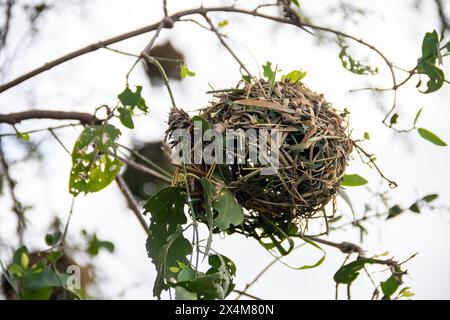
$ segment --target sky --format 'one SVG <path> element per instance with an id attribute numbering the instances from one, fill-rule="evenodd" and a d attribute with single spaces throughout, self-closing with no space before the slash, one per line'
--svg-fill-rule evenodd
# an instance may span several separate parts
<path id="1" fill-rule="evenodd" d="M 438 147 L 420 138 L 417 132 L 399 135 L 382 125 L 383 111 L 391 102 L 390 93 L 374 95 L 370 92 L 349 93 L 349 90 L 369 86 L 389 86 L 389 71 L 375 54 L 355 43 L 351 43 L 351 53 L 380 68 L 380 75 L 363 77 L 348 72 L 342 67 L 338 58 L 339 49 L 333 44 L 318 45 L 314 37 L 292 26 L 281 26 L 259 19 L 222 13 L 210 14 L 215 24 L 227 18 L 229 23 L 224 30 L 231 39 L 229 43 L 255 75 L 260 65 L 270 60 L 285 71 L 300 68 L 308 72 L 305 82 L 312 90 L 323 93 L 336 108 L 349 110 L 353 138 L 360 138 L 366 130 L 372 137 L 364 146 L 377 155 L 379 167 L 400 186 L 389 193 L 392 200 L 406 206 L 424 194 L 439 193 L 439 204 L 449 205 L 450 149 Z M 159 1 L 129 0 L 99 0 L 85 2 L 82 8 L 75 5 L 59 6 L 40 23 L 40 32 L 32 39 L 21 40 L 26 29 L 25 17 L 19 17 L 12 29 L 12 47 L 16 57 L 0 81 L 10 79 L 57 57 L 91 43 L 158 21 L 162 13 Z M 80 240 L 79 229 L 84 228 L 114 242 L 116 246 L 115 254 L 101 253 L 95 262 L 100 284 L 97 294 L 103 298 L 152 299 L 152 288 L 156 273 L 145 251 L 145 235 L 116 186 L 112 184 L 102 192 L 77 197 L 68 238 L 75 242 Z M 125 87 L 125 77 L 134 59 L 105 50 L 99 50 L 76 59 L 42 74 L 0 95 L 1 113 L 21 111 L 35 108 L 92 112 L 102 104 L 115 105 L 117 95 Z M 362 245 L 370 255 L 387 251 L 401 261 L 418 252 L 418 254 L 407 266 L 408 272 L 405 282 L 419 299 L 450 299 L 450 252 L 446 247 L 450 240 L 450 213 L 444 210 L 426 210 L 419 215 L 405 214 L 398 218 L 369 224 L 370 232 Z M 420 45 L 424 34 L 440 26 L 432 0 L 423 1 L 421 10 L 414 10 L 412 1 L 351 1 L 356 5 L 366 8 L 371 14 L 358 18 L 358 24 L 331 13 L 316 1 L 304 0 L 300 5 L 316 24 L 344 30 L 376 46 L 399 66 L 412 68 L 420 54 Z M 33 141 L 39 141 L 45 161 L 17 162 L 10 171 L 18 182 L 17 190 L 22 202 L 34 205 L 29 214 L 30 227 L 25 242 L 34 248 L 44 248 L 43 236 L 51 218 L 55 215 L 66 221 L 72 199 L 67 190 L 70 157 L 47 132 L 31 136 Z M 171 30 L 163 30 L 157 44 L 169 39 L 187 56 L 186 64 L 197 76 L 172 84 L 177 103 L 186 110 L 195 110 L 206 105 L 211 97 L 205 93 L 208 89 L 234 86 L 240 78 L 238 65 L 220 45 L 214 34 L 191 23 L 181 22 Z M 319 268 L 308 270 L 293 270 L 280 263 L 271 268 L 248 292 L 265 299 L 334 299 L 333 275 L 343 262 L 344 256 L 332 248 L 327 248 L 326 261 Z M 419 125 L 432 131 L 449 143 L 450 87 L 446 86 L 438 92 L 428 95 L 418 93 L 414 82 L 399 92 L 399 127 L 409 127 L 420 107 L 424 107 Z M 120 143 L 129 145 L 133 141 L 149 141 L 162 139 L 171 102 L 163 87 L 150 87 L 142 68 L 136 68 L 130 78 L 130 84 L 143 85 L 143 94 L 150 108 L 150 114 L 136 118 L 134 131 L 123 128 Z M 219 235 L 214 238 L 213 247 L 235 261 L 237 267 L 236 288 L 241 289 L 273 259 L 256 241 L 238 236 L 223 237 Z M 11 218 L 10 199 L 4 196 L 0 200 L 0 239 L 14 245 L 15 220 Z M 321 254 L 311 248 L 301 248 L 285 259 L 290 265 L 297 266 L 315 262 Z M 380 184 L 380 177 L 356 158 L 349 163 L 348 171 L 357 173 L 368 179 L 370 188 L 377 189 Z M 150 40 L 150 33 L 116 44 L 112 47 L 129 52 L 139 53 Z M 354 298 L 369 299 L 373 288 L 369 280 L 363 277 L 352 286 Z M 363 210 L 368 195 L 364 188 L 350 188 L 348 192 L 358 214 Z M 10 137 L 3 146 L 11 160 L 22 158 L 24 148 Z M 358 241 L 359 233 L 351 229 L 332 233 L 327 238 L 334 241 Z M 78 127 L 58 131 L 59 137 L 70 150 L 80 131 Z M 172 1 L 168 2 L 170 12 L 200 6 L 200 1 Z M 20 130 L 40 128 L 56 123 L 51 121 L 28 121 L 19 125 Z M 233 1 L 203 1 L 204 5 L 216 5 Z M 6 261 L 11 252 L 2 251 L 0 258 Z M 12 131 L 9 127 L 1 126 L 2 133 Z M 343 203 L 339 203 L 341 210 L 350 214 Z M 252 7 L 256 1 L 246 1 L 245 6 Z M 375 273 L 375 279 L 383 280 L 383 274 Z M 328 1 L 327 8 L 332 7 L 338 1 Z M 443 69 L 450 74 L 449 63 Z"/>

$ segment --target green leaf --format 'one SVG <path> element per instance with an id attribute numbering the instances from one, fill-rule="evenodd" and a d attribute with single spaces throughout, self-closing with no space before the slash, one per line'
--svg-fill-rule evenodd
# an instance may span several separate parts
<path id="1" fill-rule="evenodd" d="M 191 292 L 180 286 L 177 286 L 175 289 L 175 299 L 178 300 L 197 300 L 197 293 Z"/>
<path id="2" fill-rule="evenodd" d="M 117 147 L 115 143 L 121 133 L 118 129 L 109 124 L 101 125 L 97 125 L 89 126 L 84 129 L 75 143 L 72 153 L 72 165 L 69 184 L 69 192 L 75 196 L 82 192 L 88 193 L 91 192 L 97 192 L 105 188 L 113 181 L 120 170 L 122 163 L 118 158 L 116 154 Z M 110 151 L 114 154 L 110 156 Z"/>
<path id="3" fill-rule="evenodd" d="M 188 75 L 189 77 L 193 77 L 197 74 L 196 73 L 188 69 L 186 65 L 183 62 L 181 65 L 180 75 L 182 79 L 185 79 Z"/>
<path id="4" fill-rule="evenodd" d="M 242 75 L 242 79 L 247 83 L 250 83 L 251 82 L 251 78 L 250 75 Z"/>
<path id="5" fill-rule="evenodd" d="M 236 268 L 233 262 L 228 258 L 222 255 L 211 255 L 209 258 L 209 263 L 211 267 L 205 274 L 199 272 L 196 277 L 194 273 L 190 272 L 190 277 L 182 279 L 180 278 L 176 285 L 183 288 L 189 292 L 197 295 L 197 299 L 205 300 L 208 299 L 224 299 L 228 294 L 232 292 L 234 285 L 232 281 L 236 271 Z"/>
<path id="6" fill-rule="evenodd" d="M 399 293 L 397 298 L 402 297 L 406 297 L 406 298 L 414 296 L 415 294 L 410 291 L 411 288 L 409 287 L 405 287 L 401 289 Z"/>
<path id="7" fill-rule="evenodd" d="M 390 119 L 390 125 L 392 125 L 396 124 L 398 119 L 399 115 L 400 114 L 396 113 L 395 114 L 394 113 Z"/>
<path id="8" fill-rule="evenodd" d="M 439 38 L 438 34 L 435 29 L 431 32 L 427 32 L 424 37 L 422 43 L 422 56 L 419 60 L 419 64 L 423 63 L 424 62 L 431 62 L 433 65 L 438 57 L 439 51 Z"/>
<path id="9" fill-rule="evenodd" d="M 420 213 L 420 207 L 418 203 L 416 202 L 412 204 L 409 208 L 409 210 L 415 213 Z"/>
<path id="10" fill-rule="evenodd" d="M 48 246 L 53 246 L 57 244 L 61 238 L 62 234 L 62 233 L 58 231 L 52 234 L 46 234 L 45 237 L 45 241 Z"/>
<path id="11" fill-rule="evenodd" d="M 398 205 L 394 205 L 389 209 L 387 219 L 390 219 L 395 217 L 399 215 L 405 211 Z"/>
<path id="12" fill-rule="evenodd" d="M 65 287 L 67 283 L 68 275 L 60 274 L 55 271 L 51 266 L 45 266 L 44 269 L 39 272 L 34 272 L 24 275 L 23 279 L 23 283 L 24 289 L 28 291 L 32 291 L 39 290 L 51 287 Z"/>
<path id="13" fill-rule="evenodd" d="M 424 107 L 420 108 L 418 112 L 417 112 L 413 122 L 413 126 L 415 127 L 422 112 L 423 108 Z"/>
<path id="14" fill-rule="evenodd" d="M 134 92 L 127 86 L 122 93 L 118 95 L 118 98 L 124 108 L 128 106 L 131 107 L 131 111 L 136 106 L 145 113 L 148 112 L 148 108 L 146 105 L 145 101 L 142 97 L 141 95 L 142 91 L 142 86 L 136 86 L 136 90 Z"/>
<path id="15" fill-rule="evenodd" d="M 182 228 L 179 224 L 176 230 L 168 236 L 166 243 L 160 249 L 158 258 L 159 262 L 156 268 L 158 272 L 153 291 L 154 296 L 158 296 L 159 297 L 162 290 L 169 286 L 165 284 L 165 280 L 169 280 L 177 275 L 170 269 L 180 262 L 184 263 L 188 263 L 186 256 L 192 252 L 192 247 L 190 243 L 182 234 Z"/>
<path id="16" fill-rule="evenodd" d="M 300 7 L 300 4 L 298 0 L 291 0 L 292 3 L 298 7 Z"/>
<path id="17" fill-rule="evenodd" d="M 52 251 L 47 254 L 47 260 L 51 263 L 55 263 L 63 257 L 65 255 L 60 251 Z"/>
<path id="18" fill-rule="evenodd" d="M 261 66 L 263 67 L 263 73 L 264 77 L 266 77 L 270 82 L 275 76 L 275 72 L 272 68 L 272 63 L 269 61 L 267 61 L 265 65 Z"/>
<path id="19" fill-rule="evenodd" d="M 48 288 L 43 288 L 38 290 L 28 291 L 21 292 L 20 297 L 21 300 L 49 300 L 52 294 L 52 288 L 50 287 L 46 287 Z"/>
<path id="20" fill-rule="evenodd" d="M 20 246 L 14 253 L 12 263 L 17 265 L 20 266 L 22 265 L 22 258 L 23 254 L 27 255 L 29 254 L 28 250 L 26 246 Z"/>
<path id="21" fill-rule="evenodd" d="M 130 129 L 132 129 L 134 128 L 134 124 L 132 118 L 131 112 L 127 108 L 121 107 L 120 107 L 117 109 L 119 113 L 119 118 L 122 124 L 126 127 Z"/>
<path id="22" fill-rule="evenodd" d="M 438 146 L 447 146 L 447 144 L 437 136 L 435 134 L 428 130 L 423 128 L 418 128 L 418 132 L 421 137 Z"/>
<path id="23" fill-rule="evenodd" d="M 203 177 L 200 180 L 202 186 L 203 192 L 203 199 L 204 197 L 203 206 L 206 213 L 206 217 L 209 233 L 207 240 L 205 251 L 204 255 L 207 256 L 211 248 L 212 238 L 213 221 L 214 217 L 212 204 L 213 198 L 215 191 L 215 187 L 207 178 Z"/>
<path id="24" fill-rule="evenodd" d="M 269 90 L 268 95 L 271 96 L 273 91 L 275 80 L 277 69 L 276 67 L 273 71 L 271 67 L 272 63 L 268 61 L 267 60 L 266 65 L 261 66 L 263 67 L 263 72 L 264 76 L 268 79 L 269 83 Z"/>
<path id="25" fill-rule="evenodd" d="M 386 281 L 382 281 L 380 284 L 384 297 L 382 298 L 386 300 L 390 299 L 392 295 L 396 292 L 400 285 L 401 284 L 397 278 L 393 275 L 391 275 Z"/>
<path id="26" fill-rule="evenodd" d="M 242 224 L 244 217 L 243 209 L 238 203 L 234 195 L 230 190 L 226 188 L 222 188 L 218 193 L 217 197 L 213 204 L 213 207 L 218 213 L 217 217 L 213 220 L 214 225 L 222 230 L 226 230 L 232 225 L 237 226 Z"/>
<path id="27" fill-rule="evenodd" d="M 302 237 L 300 238 L 308 244 L 314 247 L 322 252 L 322 255 L 314 264 L 310 265 L 304 265 L 300 267 L 289 267 L 296 270 L 303 270 L 315 268 L 321 265 L 324 261 L 326 257 L 326 253 L 318 244 L 311 240 L 307 238 Z M 284 262 L 282 263 L 286 265 Z"/>
<path id="28" fill-rule="evenodd" d="M 352 187 L 361 186 L 367 184 L 368 182 L 366 179 L 357 174 L 345 174 L 341 185 L 343 186 Z"/>
<path id="29" fill-rule="evenodd" d="M 149 233 L 146 244 L 147 252 L 156 268 L 158 274 L 154 285 L 153 294 L 159 297 L 162 290 L 169 288 L 165 280 L 178 275 L 170 270 L 170 267 L 179 266 L 181 262 L 183 264 L 190 263 L 185 257 L 193 251 L 190 242 L 183 237 L 181 226 L 188 221 L 184 213 L 185 197 L 180 187 L 168 187 L 161 190 L 151 198 L 144 206 L 146 212 L 151 213 L 151 223 L 149 229 Z"/>
<path id="30" fill-rule="evenodd" d="M 291 84 L 295 84 L 299 81 L 303 80 L 306 77 L 307 73 L 306 71 L 298 70 L 294 70 L 289 73 L 282 76 L 281 79 L 283 81 L 288 80 Z"/>
<path id="31" fill-rule="evenodd" d="M 350 284 L 355 280 L 356 280 L 359 275 L 360 272 L 366 264 L 372 264 L 374 263 L 373 259 L 367 258 L 361 258 L 347 264 L 343 266 L 335 273 L 334 278 L 335 282 L 339 284 L 345 284 L 349 285 Z"/>
<path id="32" fill-rule="evenodd" d="M 21 259 L 21 266 L 26 269 L 27 268 L 29 264 L 29 260 L 28 255 L 24 252 L 22 252 Z"/>
<path id="33" fill-rule="evenodd" d="M 8 273 L 13 276 L 19 278 L 23 275 L 25 271 L 21 265 L 13 264 L 12 264 L 8 266 Z"/>
<path id="34" fill-rule="evenodd" d="M 437 199 L 438 198 L 438 194 L 432 194 L 424 196 L 421 200 L 426 202 L 429 203 Z"/>
<path id="35" fill-rule="evenodd" d="M 183 210 L 185 202 L 185 198 L 179 187 L 167 187 L 162 189 L 148 200 L 144 207 L 146 213 L 150 213 L 153 221 L 166 225 L 165 224 L 167 223 L 169 233 L 173 233 L 176 229 L 176 225 L 186 224 L 187 220 Z"/>
<path id="36" fill-rule="evenodd" d="M 222 28 L 228 25 L 228 23 L 229 23 L 227 19 L 224 20 L 218 23 L 218 27 L 221 28 Z"/>
<path id="37" fill-rule="evenodd" d="M 30 137 L 28 133 L 25 133 L 17 132 L 17 138 L 23 140 L 23 141 L 28 142 L 30 138 Z"/>
<path id="38" fill-rule="evenodd" d="M 365 140 L 370 140 L 370 136 L 369 132 L 364 132 L 364 135 L 363 136 Z"/>

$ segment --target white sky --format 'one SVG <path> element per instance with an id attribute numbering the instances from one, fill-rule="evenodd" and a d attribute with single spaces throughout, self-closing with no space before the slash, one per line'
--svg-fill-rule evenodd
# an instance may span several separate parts
<path id="1" fill-rule="evenodd" d="M 364 87 L 368 84 L 389 85 L 389 74 L 376 55 L 352 42 L 351 49 L 355 56 L 364 57 L 370 54 L 370 63 L 381 68 L 380 76 L 363 78 L 352 74 L 342 68 L 338 59 L 338 49 L 331 46 L 316 46 L 314 38 L 294 27 L 282 26 L 256 19 L 228 14 L 213 14 L 214 21 L 230 20 L 225 32 L 234 40 L 230 43 L 255 74 L 256 66 L 249 49 L 259 65 L 269 60 L 286 70 L 301 68 L 309 72 L 305 81 L 311 89 L 322 93 L 337 107 L 350 109 L 354 138 L 369 130 L 373 139 L 365 146 L 377 155 L 379 164 L 386 174 L 399 183 L 399 187 L 391 192 L 392 198 L 407 207 L 420 195 L 438 192 L 442 203 L 448 205 L 450 170 L 450 149 L 437 147 L 421 139 L 416 132 L 400 137 L 381 125 L 382 115 L 370 93 L 348 93 L 349 89 Z M 112 240 L 117 248 L 115 255 L 103 254 L 95 261 L 105 282 L 101 287 L 103 297 L 151 299 L 155 271 L 145 252 L 145 235 L 114 184 L 101 192 L 77 198 L 73 220 L 69 232 L 70 239 L 79 239 L 78 229 L 83 228 L 97 232 L 100 238 Z M 61 7 L 41 21 L 40 32 L 32 42 L 19 47 L 17 56 L 4 80 L 9 79 L 79 47 L 157 21 L 161 13 L 159 1 L 129 0 L 100 0 L 87 2 L 82 11 L 73 6 Z M 60 66 L 0 95 L 1 113 L 26 110 L 33 108 L 92 112 L 97 106 L 107 103 L 112 104 L 125 85 L 125 75 L 133 62 L 131 58 L 100 50 Z M 385 223 L 374 223 L 363 246 L 372 254 L 388 251 L 398 259 L 405 259 L 415 252 L 420 254 L 407 265 L 410 275 L 405 280 L 419 299 L 450 299 L 450 253 L 447 247 L 450 240 L 448 213 L 433 211 L 416 216 L 409 214 Z M 439 27 L 433 1 L 424 1 L 421 11 L 412 11 L 412 1 L 352 1 L 373 11 L 372 15 L 361 19 L 358 27 L 348 22 L 344 24 L 324 10 L 318 2 L 306 0 L 301 3 L 316 24 L 342 28 L 376 46 L 396 63 L 407 68 L 412 67 L 420 53 L 421 40 L 426 31 Z M 23 202 L 34 206 L 27 216 L 32 224 L 25 241 L 32 247 L 42 247 L 44 232 L 52 215 L 57 215 L 65 221 L 71 201 L 67 188 L 70 158 L 53 139 L 49 137 L 41 143 L 46 161 L 18 164 L 13 167 L 12 174 L 19 182 L 18 193 Z M 237 65 L 219 45 L 215 35 L 188 23 L 180 23 L 172 30 L 164 30 L 157 43 L 161 43 L 170 36 L 187 57 L 187 66 L 196 72 L 197 76 L 172 85 L 178 104 L 185 109 L 194 110 L 207 104 L 209 97 L 204 93 L 209 87 L 222 88 L 234 85 L 240 77 Z M 345 257 L 331 248 L 327 248 L 327 257 L 323 265 L 313 270 L 294 271 L 278 263 L 248 292 L 267 299 L 330 299 L 334 297 L 333 275 Z M 418 94 L 413 82 L 410 87 L 401 90 L 399 95 L 400 125 L 409 126 L 417 110 L 425 106 L 419 125 L 434 131 L 445 141 L 450 142 L 449 117 L 449 86 L 431 95 Z M 144 85 L 143 94 L 150 106 L 150 115 L 135 120 L 136 128 L 133 132 L 123 127 L 121 143 L 162 138 L 170 102 L 163 88 L 150 88 L 141 69 L 137 68 L 129 82 Z M 215 237 L 212 247 L 236 261 L 238 271 L 236 282 L 239 290 L 273 258 L 255 241 L 232 235 L 224 239 Z M 15 220 L 11 218 L 9 198 L 3 197 L 0 202 L 0 238 L 10 242 L 14 234 Z M 347 171 L 362 174 L 375 189 L 381 180 L 374 171 L 354 160 Z M 293 266 L 314 262 L 318 252 L 302 248 L 287 259 Z M 130 52 L 139 52 L 148 42 L 150 35 L 143 35 L 114 46 Z M 353 297 L 367 299 L 372 292 L 370 282 L 362 276 L 353 286 Z M 362 210 L 368 194 L 361 189 L 350 189 L 349 193 L 358 212 Z M 329 238 L 334 241 L 358 241 L 358 233 L 352 231 L 332 233 Z M 79 133 L 79 128 L 57 132 L 70 149 Z M 199 1 L 172 1 L 169 6 L 172 12 L 199 5 Z M 19 158 L 21 151 L 13 138 L 6 142 L 5 148 L 10 157 Z M 17 42 L 25 30 L 24 21 L 18 21 L 12 30 L 12 42 Z M 20 129 L 40 128 L 52 122 L 31 121 L 20 124 Z M 227 1 L 203 1 L 205 5 L 219 4 Z M 0 252 L 0 258 L 5 259 L 10 252 Z M 31 137 L 37 141 L 46 134 Z M 384 99 L 386 107 L 391 100 Z M 445 70 L 450 75 L 448 63 Z"/>

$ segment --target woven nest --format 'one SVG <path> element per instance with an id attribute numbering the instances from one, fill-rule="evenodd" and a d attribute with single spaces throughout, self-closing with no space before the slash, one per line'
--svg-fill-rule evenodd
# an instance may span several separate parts
<path id="1" fill-rule="evenodd" d="M 184 170 L 193 175 L 187 177 L 193 197 L 201 200 L 196 203 L 196 215 L 202 218 L 202 189 L 198 177 L 216 177 L 233 191 L 238 202 L 245 210 L 244 224 L 229 231 L 238 232 L 261 239 L 271 234 L 288 234 L 293 226 L 305 228 L 307 221 L 311 218 L 324 215 L 326 205 L 335 198 L 343 177 L 349 155 L 352 150 L 352 142 L 348 134 L 346 113 L 338 112 L 324 99 L 323 95 L 312 92 L 302 83 L 291 84 L 287 81 L 271 83 L 263 80 L 250 83 L 239 83 L 236 88 L 214 92 L 214 99 L 208 107 L 200 110 L 199 115 L 213 127 L 224 133 L 226 129 L 278 129 L 281 133 L 281 147 L 279 153 L 279 168 L 274 175 L 258 175 L 259 164 L 251 163 L 224 165 L 185 165 Z M 175 129 L 184 129 L 193 130 L 192 119 L 182 110 L 174 108 L 169 117 L 169 128 L 166 134 L 170 137 Z M 171 141 L 172 146 L 177 142 Z"/>

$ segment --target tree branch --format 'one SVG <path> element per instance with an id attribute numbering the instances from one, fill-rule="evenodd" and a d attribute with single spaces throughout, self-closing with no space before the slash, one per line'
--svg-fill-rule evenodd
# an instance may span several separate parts
<path id="1" fill-rule="evenodd" d="M 129 207 L 132 210 L 136 217 L 139 221 L 145 233 L 147 233 L 149 228 L 146 221 L 143 216 L 141 210 L 134 197 L 121 175 L 117 175 L 115 179 L 117 184 L 118 185 L 120 190 L 126 199 Z"/>
<path id="2" fill-rule="evenodd" d="M 15 189 L 16 185 L 16 181 L 14 181 L 10 174 L 9 164 L 8 163 L 3 150 L 1 138 L 0 139 L 0 162 L 4 176 L 8 186 L 10 194 L 13 203 L 12 210 L 16 215 L 18 220 L 17 225 L 17 231 L 19 238 L 20 244 L 23 244 L 23 238 L 24 230 L 26 226 L 25 215 L 25 209 L 21 202 L 17 198 Z"/>
<path id="3" fill-rule="evenodd" d="M 98 124 L 103 121 L 88 113 L 74 112 L 62 111 L 40 110 L 31 110 L 27 111 L 7 114 L 0 114 L 0 123 L 7 123 L 11 125 L 14 125 L 21 122 L 21 121 L 35 119 L 45 119 L 68 120 L 77 120 L 84 124 Z"/>

